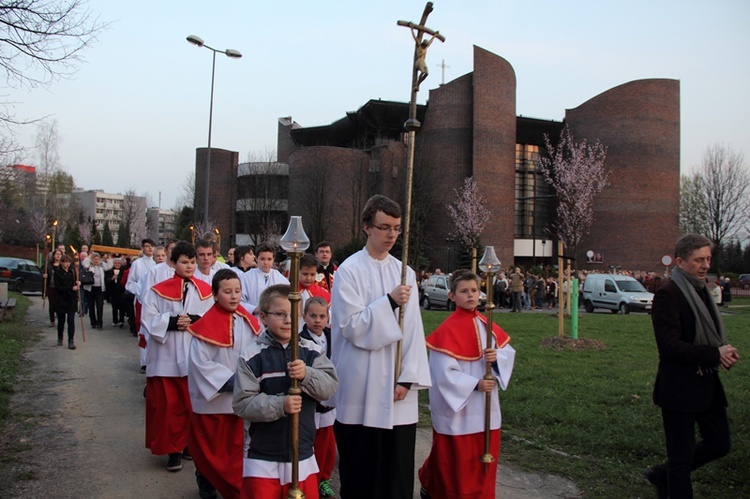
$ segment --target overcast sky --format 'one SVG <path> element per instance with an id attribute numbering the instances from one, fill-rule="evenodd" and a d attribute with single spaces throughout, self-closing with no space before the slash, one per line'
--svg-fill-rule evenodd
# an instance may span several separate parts
<path id="1" fill-rule="evenodd" d="M 418 22 L 426 2 L 409 0 L 347 1 L 286 1 L 90 0 L 87 7 L 110 26 L 84 54 L 86 60 L 72 79 L 53 84 L 49 89 L 3 89 L 19 120 L 48 116 L 59 123 L 61 163 L 80 187 L 117 193 L 132 188 L 149 198 L 150 204 L 173 208 L 186 178 L 195 167 L 195 149 L 207 145 L 212 52 L 187 43 L 186 37 L 194 33 L 214 48 L 239 50 L 244 56 L 238 60 L 217 54 L 212 146 L 240 152 L 240 161 L 276 148 L 277 118 L 289 115 L 303 127 L 332 123 L 372 99 L 408 101 L 414 43 L 407 29 L 396 25 L 398 19 Z M 427 55 L 430 76 L 420 89 L 420 104 L 441 81 L 441 61 L 446 61 L 445 80 L 450 81 L 472 71 L 473 44 L 506 58 L 517 72 L 517 114 L 561 121 L 566 111 L 615 86 L 645 77 L 680 79 L 681 107 L 682 172 L 696 167 L 706 146 L 722 142 L 750 157 L 750 53 L 750 1 L 634 0 L 623 2 L 592 0 L 471 0 L 436 0 L 427 24 L 447 37 L 445 43 L 434 42 Z M 17 141 L 32 148 L 36 131 L 31 125 L 18 132 Z M 26 163 L 36 165 L 36 152 L 28 151 Z"/>

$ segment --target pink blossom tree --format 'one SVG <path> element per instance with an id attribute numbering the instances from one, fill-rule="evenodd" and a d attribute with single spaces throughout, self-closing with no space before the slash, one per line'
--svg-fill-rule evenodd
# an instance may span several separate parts
<path id="1" fill-rule="evenodd" d="M 78 232 L 80 236 L 82 244 L 87 244 L 85 245 L 90 246 L 92 233 L 91 226 L 90 222 L 82 222 L 78 224 Z"/>
<path id="2" fill-rule="evenodd" d="M 464 181 L 463 187 L 459 189 L 454 189 L 456 196 L 454 203 L 447 205 L 447 210 L 454 227 L 452 234 L 460 241 L 463 246 L 471 249 L 472 265 L 472 271 L 476 272 L 477 249 L 479 245 L 479 239 L 485 227 L 491 216 L 491 212 L 486 206 L 486 202 L 479 193 L 477 184 L 473 177 L 467 177 Z"/>
<path id="3" fill-rule="evenodd" d="M 556 220 L 553 226 L 559 238 L 572 254 L 576 254 L 579 243 L 589 232 L 594 220 L 593 208 L 596 196 L 608 183 L 609 170 L 605 168 L 606 147 L 598 141 L 590 146 L 585 139 L 576 143 L 567 125 L 561 133 L 559 142 L 556 147 L 552 146 L 548 135 L 543 136 L 548 156 L 540 158 L 540 165 L 546 180 L 555 190 L 558 201 Z"/>

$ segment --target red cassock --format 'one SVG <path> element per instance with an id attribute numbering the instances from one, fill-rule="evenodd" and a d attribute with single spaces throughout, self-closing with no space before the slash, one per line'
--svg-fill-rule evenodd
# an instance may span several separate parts
<path id="1" fill-rule="evenodd" d="M 196 467 L 225 499 L 239 499 L 243 479 L 242 475 L 244 435 L 244 421 L 232 413 L 196 413 L 193 417 L 189 441 L 189 447 Z M 225 354 L 244 345 L 236 337 L 237 331 L 248 331 L 244 327 L 240 330 L 235 323 L 235 314 L 250 330 L 254 339 L 263 330 L 258 320 L 241 306 L 233 313 L 215 305 L 187 330 L 195 337 L 208 345 L 225 349 Z M 203 350 L 216 352 L 213 362 L 231 363 L 232 358 L 234 366 L 224 366 L 233 369 L 236 365 L 240 352 L 235 355 L 222 355 L 216 350 L 209 347 Z M 231 399 L 231 392 L 224 392 L 217 396 Z"/>
<path id="2" fill-rule="evenodd" d="M 455 433 L 446 432 L 440 433 L 434 429 L 431 452 L 418 473 L 420 482 L 433 499 L 486 499 L 495 497 L 496 478 L 501 436 L 500 427 L 490 430 L 490 453 L 494 459 L 486 468 L 480 459 L 485 452 L 485 437 L 483 429 L 475 423 L 463 423 Z M 425 340 L 429 349 L 454 359 L 459 362 L 451 361 L 448 365 L 461 367 L 469 378 L 469 391 L 487 367 L 482 355 L 486 336 L 485 328 L 477 325 L 477 319 L 486 326 L 486 318 L 477 312 L 457 309 Z M 484 408 L 482 403 L 475 403 L 486 396 L 482 393 L 475 391 L 469 395 L 475 404 L 467 405 L 456 414 L 443 405 L 444 417 L 476 421 L 476 414 L 473 418 L 466 412 Z M 435 386 L 446 379 L 457 380 L 456 373 L 434 380 L 432 390 L 439 389 L 448 397 L 456 397 L 461 401 L 467 392 L 455 387 Z M 496 346 L 499 350 L 509 344 L 510 338 L 499 326 L 493 324 L 493 335 Z M 431 370 L 438 365 L 440 357 L 430 358 Z"/>
<path id="3" fill-rule="evenodd" d="M 192 420 L 192 408 L 188 388 L 187 376 L 148 376 L 146 390 L 146 436 L 145 447 L 151 450 L 152 454 L 159 455 L 182 452 L 188 444 L 189 431 Z M 172 302 L 183 300 L 183 278 L 175 276 L 156 285 L 152 289 L 159 297 Z M 191 277 L 190 280 L 195 287 L 201 300 L 205 300 L 212 295 L 210 286 L 203 282 Z"/>

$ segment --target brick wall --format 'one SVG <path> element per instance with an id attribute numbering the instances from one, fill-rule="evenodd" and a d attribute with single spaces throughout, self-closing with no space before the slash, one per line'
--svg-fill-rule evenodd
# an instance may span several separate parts
<path id="1" fill-rule="evenodd" d="M 663 255 L 673 253 L 674 244 L 678 237 L 680 136 L 679 81 L 667 79 L 649 79 L 630 82 L 611 89 L 566 112 L 566 120 L 575 139 L 600 140 L 607 148 L 606 166 L 611 169 L 608 186 L 600 193 L 595 204 L 595 221 L 590 234 L 582 243 L 577 256 L 581 268 L 596 268 L 608 271 L 608 265 L 620 265 L 624 269 L 664 270 L 659 261 Z M 603 252 L 604 265 L 585 265 L 585 252 L 589 249 Z"/>

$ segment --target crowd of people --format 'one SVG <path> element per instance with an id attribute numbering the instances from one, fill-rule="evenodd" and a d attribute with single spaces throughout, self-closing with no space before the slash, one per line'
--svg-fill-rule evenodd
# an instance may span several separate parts
<path id="1" fill-rule="evenodd" d="M 286 498 L 294 481 L 306 498 L 337 497 L 330 480 L 338 456 L 341 497 L 411 499 L 414 488 L 415 450 L 419 390 L 429 390 L 433 437 L 429 455 L 417 472 L 421 498 L 494 498 L 502 419 L 498 391 L 507 389 L 516 360 L 509 335 L 494 323 L 488 341 L 486 317 L 478 312 L 483 281 L 468 269 L 451 274 L 449 297 L 457 308 L 425 339 L 416 273 L 408 268 L 404 281 L 401 261 L 389 254 L 401 232 L 401 207 L 385 196 L 373 196 L 363 209 L 362 220 L 366 240 L 364 248 L 336 266 L 330 243 L 322 242 L 299 259 L 298 276 L 289 276 L 290 266 L 277 262 L 277 249 L 270 244 L 231 247 L 224 262 L 214 240 L 170 241 L 163 248 L 144 238 L 138 258 L 83 251 L 72 258 L 61 247 L 51 252 L 46 270 L 51 328 L 57 320 L 59 346 L 67 324 L 69 348 L 74 349 L 75 314 L 87 314 L 93 329 L 103 328 L 104 302 L 111 303 L 113 327 L 127 327 L 138 339 L 141 369 L 145 374 L 145 443 L 152 454 L 165 457 L 168 472 L 180 472 L 185 459 L 193 459 L 200 498 Z M 663 497 L 689 497 L 691 470 L 729 451 L 724 394 L 704 394 L 710 407 L 674 404 L 664 390 L 679 391 L 679 381 L 671 374 L 699 370 L 718 386 L 718 366 L 728 369 L 740 359 L 736 349 L 727 344 L 718 310 L 705 285 L 706 262 L 703 240 L 677 246 L 678 278 L 659 289 L 654 304 L 654 327 L 661 359 L 654 399 L 662 408 L 667 439 L 667 463 L 648 470 L 647 477 Z M 521 311 L 554 307 L 558 297 L 557 280 L 512 268 L 495 276 L 493 288 L 499 306 Z M 718 428 L 697 445 L 693 435 L 695 422 Z M 294 454 L 289 420 L 293 415 L 298 421 Z M 648 284 L 662 277 L 636 272 L 637 278 Z M 674 304 L 684 309 L 679 317 L 670 312 Z M 690 386 L 706 386 L 706 377 Z M 302 318 L 293 331 L 293 316 Z M 298 295 L 300 309 L 292 311 Z"/>

